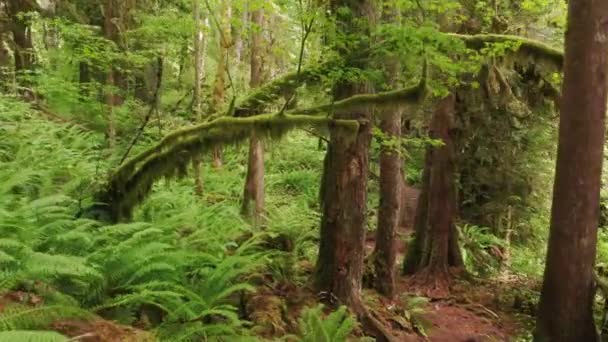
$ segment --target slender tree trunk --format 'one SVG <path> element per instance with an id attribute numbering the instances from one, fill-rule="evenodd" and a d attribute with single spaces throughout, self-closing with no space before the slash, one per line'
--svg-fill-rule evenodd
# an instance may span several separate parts
<path id="1" fill-rule="evenodd" d="M 463 262 L 458 246 L 457 231 L 455 227 L 455 221 L 458 211 L 456 197 L 455 172 L 455 155 L 453 139 L 450 131 L 452 130 L 455 110 L 455 95 L 450 95 L 440 101 L 431 122 L 430 133 L 431 138 L 442 140 L 444 146 L 428 149 L 426 157 L 422 192 L 418 206 L 417 215 L 415 221 L 416 237 L 408 252 L 404 268 L 405 273 L 415 273 L 421 285 L 431 285 L 430 291 L 443 294 L 448 288 L 450 276 L 450 267 L 462 268 Z"/>
<path id="2" fill-rule="evenodd" d="M 550 232 L 547 257 L 535 336 L 536 341 L 597 341 L 598 337 L 593 318 L 592 307 L 594 296 L 593 266 L 595 261 L 601 178 L 605 132 L 605 119 L 607 95 L 608 49 L 608 1 L 570 0 L 568 12 L 568 25 L 565 42 L 564 74 L 559 132 L 559 137 Z"/>
<path id="3" fill-rule="evenodd" d="M 252 218 L 256 224 L 261 223 L 264 212 L 264 152 L 263 141 L 252 132 L 250 139 L 248 166 L 242 206 L 242 213 L 247 217 Z M 251 70 L 250 87 L 255 88 L 259 86 L 263 83 L 263 71 L 264 67 L 263 50 L 263 34 L 262 29 L 264 25 L 264 14 L 262 9 L 256 9 L 251 14 L 252 31 L 251 38 Z"/>
<path id="4" fill-rule="evenodd" d="M 115 93 L 116 90 L 114 77 L 114 73 L 111 71 L 107 73 L 105 83 L 104 98 L 106 107 L 107 115 L 107 122 L 106 137 L 108 144 L 108 148 L 112 149 L 115 147 L 116 139 L 116 127 L 114 111 L 114 107 L 118 105 L 119 102 L 118 97 Z"/>
<path id="5" fill-rule="evenodd" d="M 195 27 L 194 40 L 194 67 L 195 71 L 193 93 L 193 104 L 194 120 L 199 123 L 202 119 L 202 97 L 201 93 L 204 74 L 204 61 L 205 39 L 203 29 L 203 22 L 201 12 L 200 0 L 193 0 L 193 14 Z M 201 160 L 199 156 L 195 156 L 192 160 L 194 174 L 195 188 L 195 193 L 199 196 L 203 196 L 204 188 L 202 177 L 201 164 Z"/>
<path id="6" fill-rule="evenodd" d="M 13 61 L 10 55 L 10 51 L 8 41 L 8 34 L 7 29 L 2 25 L 6 25 L 5 23 L 0 21 L 0 92 L 10 92 L 12 86 L 11 86 L 14 82 L 12 68 Z M 1 12 L 0 16 L 2 16 Z"/>
<path id="7" fill-rule="evenodd" d="M 213 108 L 212 112 L 218 111 L 224 104 L 225 99 L 226 79 L 228 64 L 228 59 L 230 55 L 230 51 L 233 44 L 232 39 L 230 22 L 232 17 L 232 11 L 229 1 L 224 1 L 221 6 L 221 14 L 222 18 L 221 23 L 221 29 L 219 43 L 219 50 L 217 66 L 215 80 L 213 89 L 212 104 Z M 213 165 L 216 169 L 221 168 L 223 163 L 221 158 L 222 150 L 220 146 L 215 146 L 212 152 Z"/>
<path id="8" fill-rule="evenodd" d="M 397 107 L 383 109 L 380 125 L 381 130 L 386 136 L 387 141 L 382 145 L 380 155 L 380 201 L 378 213 L 378 225 L 376 235 L 376 243 L 374 253 L 374 286 L 378 292 L 390 298 L 394 296 L 395 288 L 396 264 L 396 235 L 400 217 L 400 206 L 402 186 L 401 163 L 400 151 L 395 145 L 389 143 L 401 137 L 401 108 Z M 397 85 L 400 66 L 397 55 L 389 55 L 385 60 L 385 74 L 387 78 L 387 83 L 392 87 Z M 382 21 L 388 23 L 397 21 L 398 15 L 397 8 L 385 0 L 383 2 Z"/>
<path id="9" fill-rule="evenodd" d="M 380 192 L 380 203 L 378 213 L 378 225 L 376 235 L 376 243 L 374 253 L 375 282 L 374 286 L 378 292 L 390 298 L 394 296 L 396 267 L 396 234 L 400 216 L 401 185 L 401 161 L 400 152 L 392 145 L 385 145 L 381 148 L 380 157 L 380 178 L 379 182 Z M 389 139 L 398 139 L 400 135 L 401 111 L 392 107 L 384 111 L 380 126 Z"/>
<path id="10" fill-rule="evenodd" d="M 132 0 L 123 1 L 113 0 L 104 0 L 103 5 L 103 11 L 104 17 L 103 28 L 104 36 L 115 43 L 119 49 L 124 49 L 125 45 L 122 37 L 122 33 L 125 29 L 128 22 L 128 13 L 132 4 Z M 114 107 L 119 106 L 124 102 L 124 99 L 118 90 L 126 88 L 126 78 L 113 64 L 107 72 L 105 83 L 105 101 L 107 113 L 107 122 L 108 126 L 107 131 L 108 146 L 111 148 L 116 144 L 116 132 L 115 111 Z"/>

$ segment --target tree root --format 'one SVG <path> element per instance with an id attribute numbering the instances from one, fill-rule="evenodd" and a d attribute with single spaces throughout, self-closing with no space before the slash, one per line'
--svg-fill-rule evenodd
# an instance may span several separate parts
<path id="1" fill-rule="evenodd" d="M 399 339 L 392 334 L 386 326 L 367 309 L 358 296 L 353 301 L 351 307 L 362 327 L 365 334 L 368 335 L 374 336 L 377 342 L 383 342 L 414 341 L 413 338 L 405 340 Z"/>

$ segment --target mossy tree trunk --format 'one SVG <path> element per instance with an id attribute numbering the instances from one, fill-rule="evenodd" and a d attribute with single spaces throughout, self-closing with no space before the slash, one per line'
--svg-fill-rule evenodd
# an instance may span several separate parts
<path id="1" fill-rule="evenodd" d="M 381 131 L 385 134 L 385 140 L 382 144 L 379 160 L 380 166 L 378 223 L 376 235 L 376 242 L 374 252 L 374 286 L 378 292 L 390 298 L 394 296 L 396 271 L 396 235 L 400 217 L 400 206 L 402 185 L 401 162 L 400 152 L 396 141 L 401 135 L 401 109 L 399 105 L 382 109 L 380 124 Z M 400 67 L 397 55 L 390 55 L 386 57 L 384 66 L 388 85 L 394 88 L 397 84 Z M 385 0 L 383 4 L 382 19 L 385 23 L 396 22 L 399 14 L 393 4 Z"/>
<path id="2" fill-rule="evenodd" d="M 232 17 L 232 9 L 228 0 L 221 3 L 221 28 L 219 43 L 219 51 L 212 97 L 212 101 L 213 111 L 219 111 L 224 104 L 226 95 L 225 93 L 226 85 L 227 68 L 229 68 L 228 60 L 233 43 L 230 24 Z M 223 163 L 221 158 L 222 152 L 221 146 L 215 146 L 212 152 L 213 166 L 217 169 L 221 168 Z"/>
<path id="3" fill-rule="evenodd" d="M 253 220 L 256 225 L 261 223 L 264 213 L 264 150 L 263 141 L 253 132 L 250 137 L 248 164 L 247 173 L 243 197 L 242 210 L 243 215 Z M 263 71 L 264 67 L 263 44 L 264 11 L 260 8 L 251 11 L 251 40 L 250 47 L 251 61 L 250 88 L 258 88 L 263 82 Z"/>
<path id="4" fill-rule="evenodd" d="M 375 336 L 377 341 L 396 341 L 389 331 L 366 308 L 361 299 L 361 293 L 367 217 L 367 196 L 369 151 L 371 139 L 371 109 L 367 106 L 359 106 L 335 111 L 335 118 L 361 120 L 362 122 L 355 137 L 349 137 L 337 129 L 331 130 L 324 166 L 321 192 L 322 210 L 319 253 L 314 278 L 314 288 L 327 298 L 350 307 L 356 315 L 366 333 Z M 347 56 L 350 49 L 362 50 L 366 49 L 367 40 L 358 38 L 369 34 L 374 21 L 376 7 L 373 0 L 333 0 L 329 3 L 336 18 L 337 29 L 346 37 L 339 38 L 358 42 L 352 46 L 338 48 L 338 52 Z M 373 90 L 370 82 L 364 81 L 341 80 L 335 85 L 334 98 L 338 100 L 362 93 L 369 93 Z M 350 67 L 365 68 L 365 62 L 361 61 L 356 63 L 351 63 Z"/>
<path id="5" fill-rule="evenodd" d="M 26 74 L 34 69 L 36 55 L 32 38 L 31 26 L 26 13 L 33 11 L 37 8 L 37 4 L 32 0 L 10 0 L 6 2 L 9 19 L 9 27 L 12 34 L 14 49 L 13 53 L 14 57 L 14 69 L 17 82 L 23 87 L 28 88 L 30 84 Z M 32 96 L 29 90 L 21 89 L 20 94 Z"/>
<path id="6" fill-rule="evenodd" d="M 596 254 L 596 249 L 602 165 L 605 139 L 605 118 L 608 87 L 608 1 L 570 0 L 568 7 L 568 25 L 565 41 L 564 75 L 560 113 L 559 137 L 547 258 L 535 335 L 535 341 L 599 341 L 592 313 L 595 289 L 593 270 Z"/>
<path id="7" fill-rule="evenodd" d="M 324 165 L 323 184 L 321 197 L 322 203 L 321 235 L 318 260 L 316 265 L 315 284 L 317 290 L 336 298 L 340 303 L 351 306 L 357 306 L 360 300 L 364 253 L 364 248 L 367 214 L 367 192 L 369 151 L 371 136 L 371 128 L 369 124 L 361 126 L 355 139 L 343 137 L 338 130 L 332 130 Z M 345 34 L 353 34 L 360 29 L 355 21 L 369 23 L 369 18 L 372 7 L 370 1 L 332 0 L 331 8 L 337 18 L 337 27 Z M 369 82 L 354 83 L 345 80 L 335 86 L 334 99 L 339 100 L 361 93 L 370 93 L 371 89 Z M 361 119 L 371 119 L 371 113 L 367 107 L 360 107 L 356 109 L 340 110 L 334 114 L 336 118 Z M 369 33 L 369 28 L 364 28 L 366 32 L 357 32 L 361 34 Z M 365 67 L 360 65 L 355 67 Z"/>
<path id="8" fill-rule="evenodd" d="M 12 76 L 13 61 L 10 55 L 11 53 L 10 49 L 8 48 L 9 44 L 9 31 L 11 31 L 0 22 L 0 91 L 5 92 L 9 92 L 12 87 L 14 80 Z M 1 11 L 0 15 L 2 15 Z"/>
<path id="9" fill-rule="evenodd" d="M 431 147 L 427 150 L 423 180 L 423 185 L 415 220 L 415 239 L 409 249 L 404 268 L 405 274 L 414 274 L 417 281 L 424 286 L 430 286 L 430 290 L 434 292 L 443 293 L 448 289 L 451 268 L 463 268 L 463 263 L 458 244 L 455 223 L 457 215 L 457 209 L 455 175 L 455 154 L 452 134 L 456 100 L 455 95 L 450 95 L 440 101 L 430 124 L 430 138 L 442 140 L 443 145 L 439 147 Z"/>

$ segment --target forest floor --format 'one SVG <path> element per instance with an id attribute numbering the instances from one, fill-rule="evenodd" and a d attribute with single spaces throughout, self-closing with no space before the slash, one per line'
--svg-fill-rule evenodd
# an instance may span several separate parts
<path id="1" fill-rule="evenodd" d="M 380 297 L 372 291 L 366 291 L 363 296 L 371 310 L 384 322 L 389 326 L 394 336 L 403 341 L 458 342 L 514 341 L 525 340 L 526 333 L 530 331 L 533 320 L 533 309 L 535 305 L 530 299 L 530 294 L 539 289 L 536 281 L 506 273 L 491 279 L 453 279 L 448 294 L 434 296 L 412 284 L 410 277 L 397 277 L 397 297 L 391 301 Z M 371 254 L 375 243 L 373 234 L 368 234 L 367 247 L 367 255 Z M 398 260 L 403 260 L 406 251 L 401 246 L 398 250 Z M 405 239 L 408 232 L 399 231 L 400 238 Z"/>

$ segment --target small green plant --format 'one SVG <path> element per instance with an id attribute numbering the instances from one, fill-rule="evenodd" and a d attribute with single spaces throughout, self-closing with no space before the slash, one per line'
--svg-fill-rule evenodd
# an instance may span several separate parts
<path id="1" fill-rule="evenodd" d="M 486 274 L 498 268 L 499 264 L 498 258 L 502 255 L 501 249 L 505 247 L 504 241 L 492 234 L 489 228 L 476 226 L 476 225 L 465 224 L 457 226 L 459 234 L 463 259 L 468 269 L 476 273 Z"/>
<path id="2" fill-rule="evenodd" d="M 324 308 L 322 304 L 315 307 L 304 310 L 299 321 L 299 326 L 301 335 L 300 342 L 345 342 L 357 323 L 355 318 L 350 314 L 345 306 L 342 306 L 335 311 L 326 316 L 323 314 Z"/>

